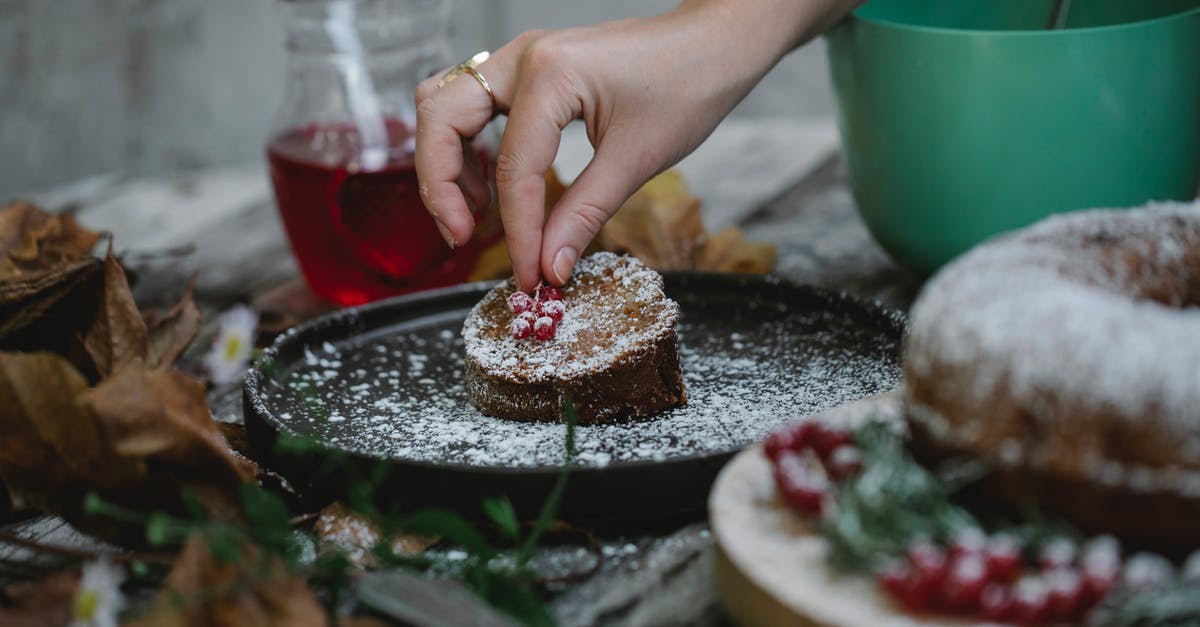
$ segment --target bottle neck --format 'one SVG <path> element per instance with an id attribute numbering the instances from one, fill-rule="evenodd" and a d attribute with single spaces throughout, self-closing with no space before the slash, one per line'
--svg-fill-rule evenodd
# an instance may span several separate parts
<path id="1" fill-rule="evenodd" d="M 286 32 L 289 54 L 310 55 L 342 54 L 355 49 L 365 54 L 383 55 L 422 50 L 442 50 L 446 41 L 450 2 L 445 0 L 284 0 Z"/>

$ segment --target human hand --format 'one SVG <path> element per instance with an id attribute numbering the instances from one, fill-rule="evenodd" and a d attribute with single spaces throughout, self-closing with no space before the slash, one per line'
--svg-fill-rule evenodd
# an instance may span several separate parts
<path id="1" fill-rule="evenodd" d="M 417 91 L 416 165 L 423 199 L 449 246 L 468 240 L 475 224 L 470 209 L 492 202 L 486 179 L 466 141 L 481 131 L 497 112 L 509 115 L 496 159 L 496 181 L 500 210 L 518 288 L 529 290 L 542 278 L 560 286 L 568 278 L 580 253 L 623 202 L 651 177 L 677 162 L 702 142 L 724 116 L 783 54 L 814 34 L 854 4 L 845 0 L 798 2 L 791 0 L 696 0 L 664 15 L 562 30 L 526 32 L 503 47 L 477 68 L 494 91 L 495 103 L 474 79 L 461 77 L 438 88 L 436 76 L 421 83 Z M 574 119 L 582 119 L 595 152 L 591 162 L 546 215 L 544 205 L 544 176 L 554 161 L 563 128 Z"/>

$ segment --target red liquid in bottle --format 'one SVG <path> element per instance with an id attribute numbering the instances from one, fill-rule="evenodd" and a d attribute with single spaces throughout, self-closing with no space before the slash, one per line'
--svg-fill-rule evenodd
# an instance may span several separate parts
<path id="1" fill-rule="evenodd" d="M 420 198 L 412 147 L 412 129 L 398 120 L 386 121 L 392 148 L 385 166 L 365 172 L 357 160 L 360 150 L 357 131 L 349 124 L 309 125 L 282 133 L 269 144 L 268 157 L 277 205 L 300 269 L 315 294 L 341 305 L 356 305 L 388 296 L 462 282 L 468 277 L 480 252 L 501 237 L 497 228 L 452 251 L 446 245 Z M 479 147 L 480 162 L 487 168 L 491 160 L 489 152 Z"/>

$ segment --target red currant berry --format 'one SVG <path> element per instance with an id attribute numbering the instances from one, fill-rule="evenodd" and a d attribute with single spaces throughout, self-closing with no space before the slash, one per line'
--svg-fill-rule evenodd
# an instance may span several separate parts
<path id="1" fill-rule="evenodd" d="M 539 299 L 545 301 L 561 301 L 563 297 L 560 290 L 554 287 L 546 285 L 544 285 L 539 288 L 538 293 Z"/>
<path id="2" fill-rule="evenodd" d="M 535 305 L 534 299 L 528 294 L 524 292 L 518 291 L 509 295 L 507 299 L 507 304 L 508 308 L 515 316 L 526 312 L 532 311 Z"/>
<path id="3" fill-rule="evenodd" d="M 764 444 L 764 450 L 768 457 L 774 461 L 782 451 L 801 451 L 805 446 L 812 429 L 812 422 L 798 421 L 781 426 L 770 434 Z"/>
<path id="4" fill-rule="evenodd" d="M 949 550 L 952 557 L 958 557 L 963 555 L 972 554 L 984 555 L 987 543 L 987 536 L 980 528 L 973 526 L 964 526 L 956 530 L 950 542 Z"/>
<path id="5" fill-rule="evenodd" d="M 910 576 L 910 569 L 906 561 L 900 560 L 892 560 L 886 564 L 876 572 L 876 577 L 878 582 L 883 589 L 894 596 L 899 597 L 905 588 Z"/>
<path id="6" fill-rule="evenodd" d="M 1070 621 L 1076 617 L 1084 607 L 1086 602 L 1086 592 L 1083 580 L 1078 571 L 1073 568 L 1052 569 L 1045 573 L 1048 598 L 1048 619 L 1058 621 Z"/>
<path id="7" fill-rule="evenodd" d="M 853 445 L 847 444 L 837 447 L 828 457 L 827 468 L 831 476 L 837 480 L 842 480 L 862 470 L 862 455 L 858 448 Z"/>
<path id="8" fill-rule="evenodd" d="M 776 459 L 775 474 L 776 484 L 782 499 L 791 506 L 806 514 L 820 515 L 823 509 L 824 501 L 829 489 L 828 481 L 823 472 L 810 466 L 798 452 L 785 451 Z"/>
<path id="9" fill-rule="evenodd" d="M 980 596 L 980 608 L 982 617 L 986 620 L 995 621 L 1008 621 L 1013 615 L 1014 603 L 1011 591 L 1007 585 L 996 583 L 991 583 L 985 586 Z"/>
<path id="10" fill-rule="evenodd" d="M 987 561 L 990 578 L 994 581 L 1011 582 L 1019 575 L 1021 568 L 1021 548 L 1015 537 L 1002 533 L 992 535 L 988 540 L 985 549 L 985 556 Z"/>
<path id="11" fill-rule="evenodd" d="M 921 539 L 913 542 L 906 551 L 906 555 L 913 570 L 917 586 L 923 590 L 928 588 L 931 596 L 941 589 L 943 583 L 947 577 L 949 565 L 945 551 L 941 547 L 926 539 Z"/>
<path id="12" fill-rule="evenodd" d="M 853 438 L 850 432 L 832 427 L 819 422 L 813 422 L 813 428 L 810 436 L 811 446 L 822 459 L 828 459 L 831 453 L 840 446 L 853 444 Z"/>
<path id="13" fill-rule="evenodd" d="M 1012 594 L 1013 598 L 1013 607 L 1012 618 L 1021 624 L 1032 625 L 1044 623 L 1049 615 L 1049 598 L 1048 591 L 1045 581 L 1039 576 L 1034 575 L 1024 577 L 1015 584 Z"/>
<path id="14" fill-rule="evenodd" d="M 920 585 L 915 571 L 908 562 L 901 560 L 896 560 L 887 565 L 877 573 L 877 579 L 881 587 L 895 600 L 910 611 L 922 611 L 928 609 L 932 604 L 937 589 Z"/>
<path id="15" fill-rule="evenodd" d="M 529 337 L 533 331 L 533 326 L 526 317 L 517 317 L 510 322 L 509 329 L 510 335 L 516 339 L 524 339 Z"/>
<path id="16" fill-rule="evenodd" d="M 1104 598 L 1116 585 L 1120 579 L 1122 566 L 1119 542 L 1114 537 L 1106 535 L 1091 539 L 1082 547 L 1080 561 L 1083 580 L 1089 603 L 1094 603 Z"/>
<path id="17" fill-rule="evenodd" d="M 987 563 L 981 553 L 964 553 L 951 560 L 941 596 L 943 606 L 954 611 L 968 611 L 979 607 L 981 594 L 988 581 Z"/>
<path id="18" fill-rule="evenodd" d="M 776 460 L 782 452 L 796 450 L 794 447 L 796 431 L 795 425 L 785 425 L 770 433 L 764 442 L 764 454 L 772 461 Z"/>
<path id="19" fill-rule="evenodd" d="M 1039 566 L 1043 569 L 1059 569 L 1069 567 L 1074 565 L 1078 552 L 1078 547 L 1074 541 L 1065 537 L 1056 537 L 1044 543 L 1039 549 L 1038 558 Z"/>
<path id="20" fill-rule="evenodd" d="M 561 321 L 565 315 L 566 307 L 562 301 L 554 300 L 550 301 L 537 302 L 535 309 L 539 315 L 552 318 L 556 322 Z"/>
<path id="21" fill-rule="evenodd" d="M 536 319 L 533 325 L 533 334 L 536 339 L 543 342 L 551 339 L 555 336 L 556 330 L 556 325 L 553 319 L 544 316 Z"/>

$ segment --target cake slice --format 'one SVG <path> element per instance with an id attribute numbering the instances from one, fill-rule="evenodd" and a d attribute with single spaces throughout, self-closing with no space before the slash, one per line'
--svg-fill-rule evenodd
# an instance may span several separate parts
<path id="1" fill-rule="evenodd" d="M 665 296 L 662 277 L 632 257 L 603 252 L 580 259 L 570 281 L 559 290 L 545 287 L 528 296 L 516 291 L 512 279 L 491 290 L 471 311 L 464 324 L 466 392 L 471 403 L 484 414 L 513 420 L 560 421 L 563 397 L 573 399 L 580 424 L 614 422 L 649 416 L 686 402 L 686 393 L 680 366 L 676 327 L 680 306 Z"/>

